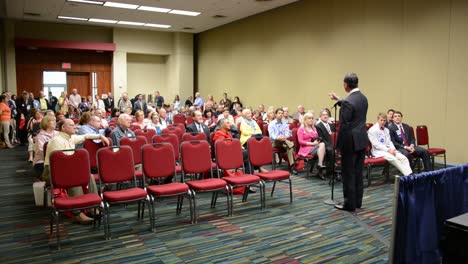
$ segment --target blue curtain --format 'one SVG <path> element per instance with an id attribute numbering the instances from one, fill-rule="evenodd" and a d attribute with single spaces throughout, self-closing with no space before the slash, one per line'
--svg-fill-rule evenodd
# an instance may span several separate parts
<path id="1" fill-rule="evenodd" d="M 442 229 L 444 221 L 455 216 L 468 212 L 468 164 L 465 165 L 416 175 L 401 177 L 399 186 L 397 216 L 396 217 L 396 232 L 394 240 L 394 263 L 439 263 L 441 255 L 439 240 L 442 234 Z"/>

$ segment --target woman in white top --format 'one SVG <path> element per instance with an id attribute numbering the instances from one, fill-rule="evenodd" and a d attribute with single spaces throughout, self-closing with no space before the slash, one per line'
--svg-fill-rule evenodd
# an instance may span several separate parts
<path id="1" fill-rule="evenodd" d="M 160 122 L 159 115 L 157 112 L 153 112 L 150 114 L 150 118 L 151 122 L 148 123 L 146 128 L 156 130 L 156 132 L 158 135 L 161 134 L 161 126 Z"/>

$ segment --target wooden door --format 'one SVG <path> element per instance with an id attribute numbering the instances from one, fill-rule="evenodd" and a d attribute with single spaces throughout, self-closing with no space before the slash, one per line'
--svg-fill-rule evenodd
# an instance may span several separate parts
<path id="1" fill-rule="evenodd" d="M 92 95 L 92 89 L 90 83 L 90 73 L 82 72 L 67 72 L 67 91 L 69 95 L 75 87 L 78 91 L 78 95 L 79 93 L 82 97 L 85 96 Z"/>

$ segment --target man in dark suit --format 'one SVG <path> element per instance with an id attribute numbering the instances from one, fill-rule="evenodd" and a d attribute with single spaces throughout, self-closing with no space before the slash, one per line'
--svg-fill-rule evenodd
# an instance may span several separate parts
<path id="1" fill-rule="evenodd" d="M 190 133 L 194 133 L 201 132 L 205 133 L 207 141 L 210 142 L 210 131 L 209 127 L 205 124 L 203 122 L 203 117 L 201 111 L 197 110 L 193 112 L 192 116 L 194 120 L 195 121 L 191 124 L 187 126 L 186 130 Z"/>
<path id="2" fill-rule="evenodd" d="M 392 141 L 396 149 L 404 155 L 410 160 L 409 156 L 412 155 L 415 157 L 422 159 L 424 166 L 424 171 L 431 171 L 432 167 L 431 165 L 429 152 L 425 149 L 415 145 L 415 141 L 414 137 L 411 132 L 409 125 L 402 122 L 403 114 L 399 111 L 394 111 L 393 118 L 393 122 L 389 124 L 388 128 L 390 132 L 391 141 Z"/>
<path id="3" fill-rule="evenodd" d="M 335 125 L 330 123 L 329 122 L 329 118 L 328 111 L 324 109 L 320 113 L 319 120 L 316 125 L 316 127 L 319 137 L 322 138 L 322 142 L 324 142 L 326 147 L 326 159 L 328 160 L 327 165 L 327 174 L 330 174 L 332 172 L 331 169 L 332 162 L 330 162 L 332 158 L 332 154 L 333 148 L 332 143 L 332 139 L 331 137 L 332 133 L 336 131 Z"/>
<path id="4" fill-rule="evenodd" d="M 133 115 L 136 111 L 140 110 L 143 111 L 144 116 L 146 116 L 147 110 L 147 104 L 143 99 L 143 98 L 142 94 L 138 94 L 135 101 L 134 100 L 133 107 Z"/>
<path id="5" fill-rule="evenodd" d="M 114 107 L 115 107 L 114 105 L 114 101 L 113 96 L 111 92 L 110 91 L 107 95 L 107 97 L 103 100 L 105 105 L 105 108 L 107 112 L 111 112 Z"/>
<path id="6" fill-rule="evenodd" d="M 358 76 L 354 73 L 345 73 L 343 86 L 348 95 L 345 99 L 342 99 L 333 92 L 329 94 L 330 98 L 338 101 L 337 103 L 340 107 L 340 124 L 339 128 L 336 148 L 341 151 L 342 161 L 342 171 L 343 191 L 344 199 L 343 203 L 335 205 L 335 208 L 342 210 L 353 211 L 357 208 L 361 208 L 362 204 L 363 190 L 363 172 L 366 146 L 368 145 L 368 139 L 366 129 L 366 119 L 368 107 L 368 102 L 366 97 L 360 91 L 358 87 Z"/>

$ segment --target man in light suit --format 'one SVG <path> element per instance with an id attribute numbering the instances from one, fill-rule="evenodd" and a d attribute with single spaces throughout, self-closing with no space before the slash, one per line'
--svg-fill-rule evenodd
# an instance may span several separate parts
<path id="1" fill-rule="evenodd" d="M 388 128 L 390 132 L 390 135 L 392 142 L 397 150 L 408 158 L 411 155 L 418 158 L 422 159 L 424 166 L 424 171 L 432 171 L 429 152 L 425 149 L 415 145 L 415 140 L 411 132 L 409 125 L 402 122 L 403 114 L 399 111 L 394 111 L 393 118 L 393 122 L 389 124 Z"/>
<path id="2" fill-rule="evenodd" d="M 329 94 L 330 98 L 338 101 L 337 103 L 340 107 L 340 125 L 338 135 L 336 148 L 341 151 L 342 161 L 342 170 L 343 192 L 344 199 L 343 203 L 334 206 L 340 210 L 353 211 L 357 208 L 361 208 L 362 204 L 363 190 L 363 172 L 365 156 L 365 151 L 368 141 L 366 130 L 366 119 L 368 107 L 368 102 L 366 96 L 359 91 L 358 84 L 358 76 L 354 73 L 346 73 L 344 77 L 343 86 L 348 95 L 345 99 L 342 99 L 333 92 Z"/>
<path id="3" fill-rule="evenodd" d="M 386 119 L 386 113 L 379 113 L 377 120 L 377 123 L 372 126 L 368 131 L 368 135 L 372 145 L 372 155 L 375 157 L 382 157 L 387 160 L 402 173 L 402 175 L 406 176 L 412 173 L 409 161 L 403 154 L 397 151 L 391 140 L 389 129 L 385 127 Z"/>
<path id="4" fill-rule="evenodd" d="M 197 110 L 193 112 L 192 116 L 194 120 L 194 122 L 193 123 L 187 126 L 186 130 L 190 133 L 195 133 L 200 132 L 205 133 L 207 141 L 210 142 L 210 131 L 207 125 L 203 123 L 203 117 L 201 111 Z"/>

